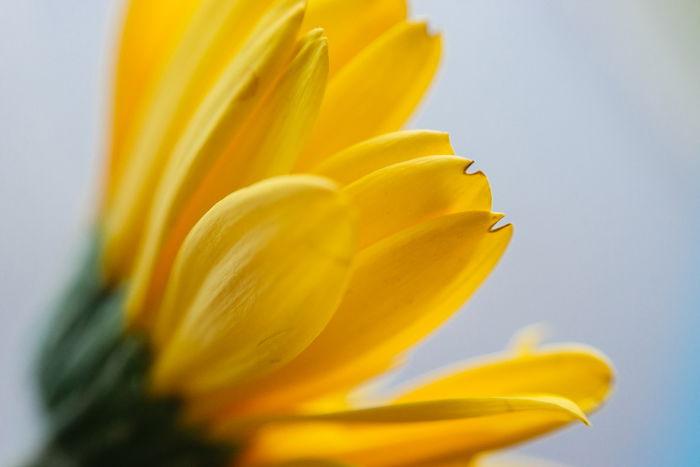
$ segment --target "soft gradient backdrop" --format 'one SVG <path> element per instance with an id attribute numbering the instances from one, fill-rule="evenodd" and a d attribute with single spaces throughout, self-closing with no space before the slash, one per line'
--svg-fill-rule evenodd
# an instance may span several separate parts
<path id="1" fill-rule="evenodd" d="M 477 161 L 476 168 L 486 171 L 493 185 L 496 206 L 516 225 L 516 235 L 502 263 L 466 309 L 417 351 L 402 380 L 448 362 L 502 349 L 516 330 L 531 323 L 545 323 L 552 331 L 551 341 L 581 341 L 603 349 L 618 367 L 619 383 L 610 404 L 593 418 L 593 428 L 578 426 L 520 449 L 524 453 L 580 466 L 693 466 L 694 444 L 700 435 L 698 393 L 700 382 L 700 344 L 696 344 L 700 248 L 700 8 L 695 0 L 567 0 L 415 0 L 413 12 L 431 19 L 435 29 L 445 32 L 447 49 L 441 75 L 412 126 L 450 131 L 457 152 Z M 28 364 L 46 305 L 60 285 L 89 225 L 100 167 L 113 39 L 118 9 L 117 0 L 0 0 L 0 323 L 0 465 L 13 464 L 40 436 L 30 390 Z"/>

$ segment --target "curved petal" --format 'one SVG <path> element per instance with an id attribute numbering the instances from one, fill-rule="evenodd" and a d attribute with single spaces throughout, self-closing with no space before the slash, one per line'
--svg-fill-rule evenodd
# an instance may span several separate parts
<path id="1" fill-rule="evenodd" d="M 155 391 L 185 394 L 231 385 L 269 371 L 293 358 L 311 342 L 328 322 L 344 291 L 355 246 L 354 221 L 349 203 L 329 180 L 310 176 L 288 176 L 270 179 L 234 193 L 213 207 L 192 230 L 179 253 L 167 291 L 163 307 L 159 310 L 153 336 L 158 355 L 153 375 Z"/>
<path id="2" fill-rule="evenodd" d="M 466 174 L 466 170 L 472 162 L 456 156 L 428 156 L 392 165 L 376 171 L 347 186 L 344 190 L 350 197 L 358 208 L 359 216 L 359 247 L 364 248 L 394 233 L 433 218 L 466 211 L 489 211 L 491 207 L 491 194 L 488 182 L 483 173 Z"/>
<path id="3" fill-rule="evenodd" d="M 217 416 L 224 418 L 242 412 L 260 412 L 300 402 L 319 395 L 350 387 L 378 374 L 390 366 L 396 357 L 429 334 L 459 308 L 484 280 L 501 256 L 510 239 L 512 227 L 506 226 L 495 231 L 489 230 L 500 216 L 487 212 L 468 212 L 434 219 L 380 241 L 358 255 L 347 291 L 336 313 L 318 338 L 292 362 L 258 381 L 252 382 L 249 388 L 233 397 L 243 397 L 230 413 L 218 411 Z"/>
<path id="4" fill-rule="evenodd" d="M 394 399 L 403 403 L 437 397 L 470 397 L 478 395 L 508 396 L 514 394 L 547 392 L 571 399 L 588 412 L 596 408 L 608 394 L 613 376 L 611 366 L 607 359 L 598 352 L 587 347 L 570 345 L 541 350 L 532 350 L 531 353 L 488 358 L 481 362 L 471 363 L 460 369 L 453 368 L 425 378 L 427 381 L 416 383 L 413 388 L 406 389 Z"/>
<path id="5" fill-rule="evenodd" d="M 441 51 L 441 41 L 439 36 L 430 36 L 425 24 L 401 23 L 390 30 L 361 53 L 331 80 L 314 130 L 306 150 L 299 162 L 297 170 L 306 171 L 327 157 L 346 147 L 377 135 L 398 130 L 404 125 L 422 98 L 436 72 Z"/>
<path id="6" fill-rule="evenodd" d="M 454 155 L 454 151 L 450 143 L 448 134 L 436 131 L 420 130 L 406 130 L 385 134 L 356 144 L 332 156 L 313 168 L 310 172 L 331 178 L 341 184 L 348 184 L 374 171 L 390 165 L 425 156 L 436 155 Z"/>
<path id="7" fill-rule="evenodd" d="M 378 426 L 341 424 L 325 426 L 320 425 L 271 427 L 261 432 L 251 456 L 263 460 L 294 459 L 312 451 L 317 455 L 365 466 L 441 465 L 458 458 L 469 459 L 475 455 L 529 439 L 565 425 L 572 420 L 572 416 L 552 411 L 506 413 L 467 420 Z M 595 409 L 608 395 L 612 373 L 608 362 L 596 352 L 582 348 L 566 347 L 513 358 L 501 358 L 456 372 L 410 391 L 398 398 L 393 403 L 416 403 L 426 397 L 482 397 L 486 395 L 509 398 L 532 391 L 544 391 L 569 401 L 587 412 Z"/>
<path id="8" fill-rule="evenodd" d="M 509 413 L 538 411 L 555 412 L 567 415 L 573 420 L 578 420 L 588 425 L 589 423 L 585 415 L 577 405 L 568 399 L 546 394 L 515 397 L 486 397 L 430 400 L 415 402 L 390 404 L 382 406 L 323 413 L 309 413 L 243 418 L 220 425 L 216 431 L 217 436 L 224 437 L 242 433 L 246 430 L 255 430 L 270 424 L 305 424 L 311 422 L 324 422 L 348 424 L 406 424 L 457 420 L 490 416 Z"/>

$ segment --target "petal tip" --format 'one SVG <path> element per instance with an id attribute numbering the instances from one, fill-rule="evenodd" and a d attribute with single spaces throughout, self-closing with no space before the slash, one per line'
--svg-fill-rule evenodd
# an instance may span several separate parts
<path id="1" fill-rule="evenodd" d="M 503 231 L 512 234 L 513 228 L 513 224 L 509 223 L 502 225 L 498 225 L 503 218 L 505 217 L 505 213 L 492 213 L 492 219 L 489 228 L 488 233 L 495 233 Z"/>

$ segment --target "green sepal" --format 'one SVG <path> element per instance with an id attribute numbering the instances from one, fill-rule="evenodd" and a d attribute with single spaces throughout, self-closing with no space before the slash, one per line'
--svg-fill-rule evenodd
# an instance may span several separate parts
<path id="1" fill-rule="evenodd" d="M 154 397 L 149 391 L 148 380 L 152 357 L 147 338 L 125 331 L 122 292 L 105 287 L 100 278 L 99 261 L 99 242 L 95 241 L 65 297 L 59 304 L 56 316 L 48 330 L 37 364 L 39 394 L 47 414 L 48 440 L 43 451 L 28 465 L 85 467 L 96 466 L 219 466 L 230 465 L 237 451 L 233 444 L 213 441 L 199 428 L 182 423 L 182 401 L 177 398 Z"/>
<path id="2" fill-rule="evenodd" d="M 86 368 L 81 371 L 77 368 L 86 365 L 79 360 L 91 359 L 92 353 L 86 347 L 86 342 L 91 340 L 88 336 L 92 335 L 94 330 L 93 322 L 106 302 L 115 301 L 117 297 L 107 288 L 101 279 L 99 261 L 100 247 L 96 232 L 92 237 L 87 250 L 76 268 L 76 272 L 68 283 L 64 293 L 52 308 L 52 314 L 44 333 L 36 365 L 37 377 L 37 386 L 40 399 L 49 413 L 62 404 L 64 398 L 71 392 L 69 380 L 75 380 L 77 374 L 89 374 Z M 104 314 L 103 319 L 110 317 Z"/>

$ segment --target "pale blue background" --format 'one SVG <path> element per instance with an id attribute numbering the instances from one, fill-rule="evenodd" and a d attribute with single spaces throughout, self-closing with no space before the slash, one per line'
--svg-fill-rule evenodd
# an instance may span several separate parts
<path id="1" fill-rule="evenodd" d="M 474 159 L 492 180 L 496 205 L 516 227 L 516 235 L 503 262 L 462 314 L 422 347 L 401 377 L 410 377 L 444 363 L 501 349 L 517 329 L 542 321 L 553 330 L 553 340 L 584 341 L 611 355 L 620 373 L 617 391 L 606 409 L 593 417 L 593 428 L 579 426 L 525 447 L 524 452 L 583 467 L 656 466 L 692 465 L 693 444 L 700 436 L 697 423 L 700 345 L 695 342 L 698 326 L 698 272 L 700 141 L 700 10 L 694 0 L 423 0 L 413 2 L 415 13 L 431 18 L 434 28 L 446 32 L 447 51 L 441 75 L 412 126 L 448 130 L 459 153 Z M 112 0 L 0 0 L 0 325 L 0 464 L 11 464 L 35 443 L 38 433 L 29 391 L 27 366 L 44 305 L 56 289 L 90 219 L 100 154 L 116 2 Z"/>

